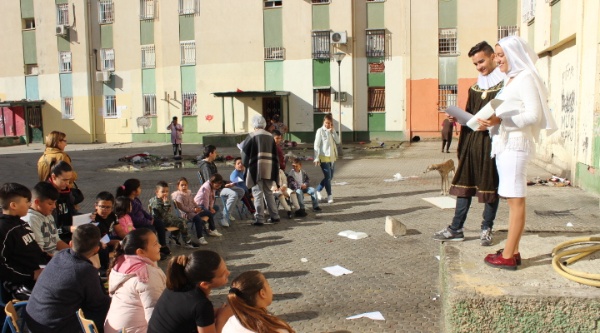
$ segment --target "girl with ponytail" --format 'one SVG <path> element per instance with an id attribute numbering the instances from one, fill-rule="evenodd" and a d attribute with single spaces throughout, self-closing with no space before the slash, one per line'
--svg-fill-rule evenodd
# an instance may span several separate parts
<path id="1" fill-rule="evenodd" d="M 215 252 L 207 250 L 197 250 L 188 255 L 181 255 L 173 257 L 169 262 L 167 269 L 166 289 L 157 302 L 154 314 L 150 320 L 147 333 L 187 333 L 191 332 L 208 333 L 217 333 L 221 331 L 217 329 L 218 324 L 226 321 L 225 314 L 221 309 L 215 310 L 212 303 L 208 298 L 212 289 L 226 285 L 230 274 L 223 259 Z"/>
<path id="2" fill-rule="evenodd" d="M 272 289 L 262 273 L 258 271 L 248 271 L 239 275 L 232 283 L 228 296 L 228 302 L 234 315 L 230 317 L 223 328 L 222 333 L 295 333 L 295 331 L 284 321 L 267 312 L 267 308 L 272 302 L 273 296 Z"/>
<path id="3" fill-rule="evenodd" d="M 117 246 L 115 250 L 115 255 L 109 273 L 109 293 L 112 297 L 112 302 L 105 321 L 104 328 L 104 333 L 119 333 L 124 327 L 128 333 L 147 333 L 148 322 L 151 317 L 157 301 L 165 288 L 166 277 L 162 270 L 157 266 L 157 262 L 160 258 L 160 245 L 156 236 L 150 229 L 140 228 L 129 232 Z"/>

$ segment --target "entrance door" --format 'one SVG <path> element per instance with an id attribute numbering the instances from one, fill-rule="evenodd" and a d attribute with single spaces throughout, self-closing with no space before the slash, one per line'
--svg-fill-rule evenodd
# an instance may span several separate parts
<path id="1" fill-rule="evenodd" d="M 267 124 L 269 124 L 271 117 L 272 119 L 275 114 L 279 115 L 280 121 L 283 121 L 282 114 L 281 102 L 281 98 L 277 97 L 273 98 L 263 98 L 263 113 L 262 111 L 263 116 L 266 120 Z"/>
<path id="2" fill-rule="evenodd" d="M 29 140 L 29 143 L 43 143 L 44 141 L 42 123 L 42 117 L 41 106 L 34 106 L 32 107 L 27 107 L 27 112 L 26 112 L 28 119 L 28 123 L 29 127 L 27 136 Z"/>

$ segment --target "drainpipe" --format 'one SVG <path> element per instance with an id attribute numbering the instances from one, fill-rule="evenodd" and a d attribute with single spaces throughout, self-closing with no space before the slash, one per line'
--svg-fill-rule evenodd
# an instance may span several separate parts
<path id="1" fill-rule="evenodd" d="M 351 1 L 351 11 L 352 19 L 351 17 L 352 27 L 352 58 L 351 56 L 352 64 L 352 71 L 351 75 L 352 83 L 352 94 L 353 98 L 352 105 L 352 124 L 353 140 L 354 142 L 358 141 L 357 139 L 356 112 L 355 114 L 356 102 L 356 82 L 355 77 L 357 69 L 357 63 L 356 59 L 357 55 L 356 46 L 357 31 L 356 26 L 356 14 L 355 1 Z"/>
<path id="2" fill-rule="evenodd" d="M 93 50 L 92 30 L 91 9 L 91 0 L 87 0 L 87 10 L 86 8 L 87 15 L 85 19 L 85 23 L 87 32 L 88 46 L 88 58 L 87 63 L 88 73 L 88 88 L 90 120 L 90 138 L 92 143 L 97 142 L 96 123 L 95 89 L 95 71 L 96 67 L 95 60 L 96 62 L 95 56 Z M 92 67 L 92 63 L 94 64 Z"/>

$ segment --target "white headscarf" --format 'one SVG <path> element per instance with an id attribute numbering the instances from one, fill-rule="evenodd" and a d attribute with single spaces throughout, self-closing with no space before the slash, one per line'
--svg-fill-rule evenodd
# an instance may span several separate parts
<path id="1" fill-rule="evenodd" d="M 554 133 L 557 129 L 554 119 L 550 111 L 547 103 L 548 99 L 548 92 L 535 66 L 535 62 L 538 60 L 538 56 L 528 44 L 521 38 L 517 36 L 509 36 L 501 39 L 498 43 L 502 49 L 505 55 L 509 69 L 506 74 L 505 85 L 512 78 L 516 76 L 524 70 L 528 70 L 532 73 L 541 102 L 543 110 L 542 119 L 536 124 L 532 126 L 534 138 L 538 138 L 541 129 L 545 129 L 548 136 Z"/>

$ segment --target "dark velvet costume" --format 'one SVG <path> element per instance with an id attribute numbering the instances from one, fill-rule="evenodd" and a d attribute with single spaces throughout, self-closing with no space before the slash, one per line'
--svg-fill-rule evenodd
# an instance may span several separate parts
<path id="1" fill-rule="evenodd" d="M 490 203 L 498 200 L 498 196 L 497 192 L 499 181 L 495 160 L 490 157 L 491 149 L 491 139 L 488 131 L 473 131 L 467 126 L 461 126 L 461 132 L 459 137 L 458 154 L 459 162 L 449 193 L 458 197 L 470 197 L 477 196 L 480 203 Z M 497 95 L 503 86 L 502 81 L 486 90 L 482 89 L 476 84 L 469 89 L 466 111 L 472 114 L 475 114 Z"/>

